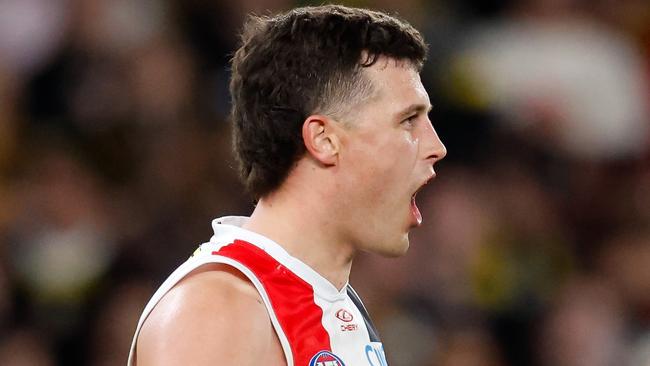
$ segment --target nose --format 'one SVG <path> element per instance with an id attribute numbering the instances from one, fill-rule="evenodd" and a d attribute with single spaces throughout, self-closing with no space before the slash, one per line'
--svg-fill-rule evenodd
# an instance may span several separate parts
<path id="1" fill-rule="evenodd" d="M 447 150 L 445 146 L 439 137 L 432 124 L 428 122 L 426 129 L 426 136 L 424 140 L 426 141 L 424 152 L 425 152 L 425 160 L 432 160 L 432 164 L 436 162 L 443 159 L 447 154 Z"/>

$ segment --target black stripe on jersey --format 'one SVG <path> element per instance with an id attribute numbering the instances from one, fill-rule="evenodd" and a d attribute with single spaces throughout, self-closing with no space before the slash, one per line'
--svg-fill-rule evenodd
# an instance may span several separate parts
<path id="1" fill-rule="evenodd" d="M 350 298 L 355 305 L 361 313 L 368 331 L 369 337 L 371 342 L 381 342 L 377 331 L 367 311 L 360 298 L 354 289 L 348 284 L 347 287 L 347 293 Z"/>

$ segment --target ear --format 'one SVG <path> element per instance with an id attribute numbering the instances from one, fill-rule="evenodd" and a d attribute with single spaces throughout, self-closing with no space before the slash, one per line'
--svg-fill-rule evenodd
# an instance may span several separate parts
<path id="1" fill-rule="evenodd" d="M 340 142 L 336 132 L 335 121 L 326 116 L 318 115 L 310 115 L 303 124 L 302 131 L 303 141 L 306 149 L 313 158 L 325 166 L 333 166 L 337 164 L 340 146 Z"/>

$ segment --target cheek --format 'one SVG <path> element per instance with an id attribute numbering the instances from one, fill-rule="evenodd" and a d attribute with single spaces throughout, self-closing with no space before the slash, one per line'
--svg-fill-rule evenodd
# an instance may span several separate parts
<path id="1" fill-rule="evenodd" d="M 385 147 L 382 153 L 374 158 L 379 160 L 376 164 L 374 181 L 372 185 L 375 191 L 375 201 L 378 198 L 383 198 L 383 204 L 394 204 L 396 199 L 401 200 L 405 189 L 411 182 L 416 160 L 417 150 L 417 144 L 404 138 L 400 141 L 393 141 L 393 143 Z"/>
<path id="2" fill-rule="evenodd" d="M 412 169 L 415 163 L 418 152 L 419 140 L 416 136 L 408 132 L 404 132 L 399 138 L 394 140 L 388 150 L 392 151 L 387 157 L 394 170 L 407 170 Z"/>
<path id="3" fill-rule="evenodd" d="M 356 147 L 352 152 L 354 159 L 352 174 L 356 185 L 367 193 L 373 195 L 382 194 L 398 185 L 405 183 L 405 179 L 409 179 L 410 173 L 413 169 L 416 159 L 419 141 L 417 137 L 407 131 L 400 131 L 400 134 L 393 134 L 382 139 L 374 139 Z"/>
<path id="4" fill-rule="evenodd" d="M 405 131 L 404 135 L 404 139 L 411 145 L 413 146 L 417 146 L 419 141 L 419 133 L 418 133 L 415 131 Z"/>

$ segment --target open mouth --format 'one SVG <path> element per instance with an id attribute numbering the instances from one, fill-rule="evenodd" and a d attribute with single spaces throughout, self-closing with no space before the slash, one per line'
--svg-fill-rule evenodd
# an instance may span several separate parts
<path id="1" fill-rule="evenodd" d="M 413 195 L 411 199 L 411 214 L 415 222 L 415 226 L 420 226 L 422 222 L 422 216 L 420 211 L 418 207 L 417 206 L 415 199 L 415 195 Z"/>
<path id="2" fill-rule="evenodd" d="M 422 215 L 416 203 L 416 197 L 419 191 L 423 190 L 421 189 L 434 177 L 432 177 L 428 179 L 415 191 L 411 197 L 411 201 L 410 205 L 412 218 L 413 218 L 415 226 L 419 226 L 422 224 L 423 218 L 422 220 Z"/>

